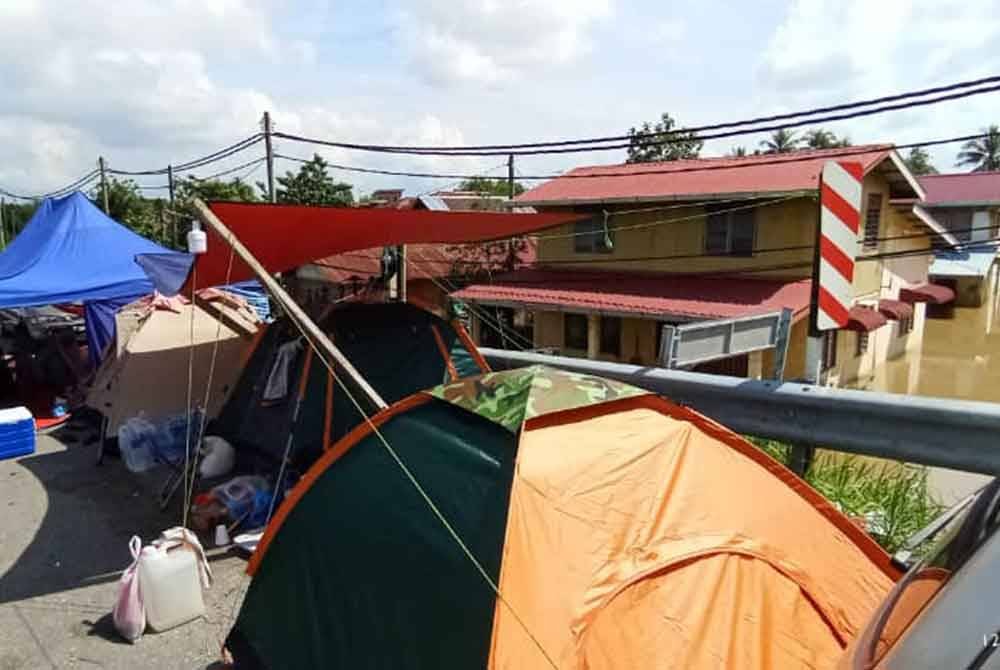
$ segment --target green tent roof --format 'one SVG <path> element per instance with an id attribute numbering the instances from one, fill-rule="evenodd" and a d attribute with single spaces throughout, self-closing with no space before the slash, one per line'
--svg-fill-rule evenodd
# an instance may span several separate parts
<path id="1" fill-rule="evenodd" d="M 624 383 L 593 376 L 568 372 L 540 365 L 525 368 L 489 373 L 439 386 L 427 392 L 433 396 L 477 414 L 513 432 L 519 431 L 524 421 L 539 416 L 646 394 L 650 392 Z"/>

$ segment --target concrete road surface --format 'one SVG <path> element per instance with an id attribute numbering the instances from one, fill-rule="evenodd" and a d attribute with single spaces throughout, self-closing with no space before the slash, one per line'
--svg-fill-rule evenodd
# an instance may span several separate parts
<path id="1" fill-rule="evenodd" d="M 215 550 L 209 552 L 216 583 L 206 594 L 206 617 L 161 634 L 147 634 L 132 646 L 116 635 L 110 617 L 119 575 L 131 560 L 127 545 L 130 537 L 137 533 L 145 543 L 155 538 L 161 530 L 179 524 L 180 498 L 169 512 L 159 512 L 155 499 L 164 473 L 138 476 L 128 472 L 117 458 L 95 467 L 95 444 L 84 444 L 80 434 L 63 428 L 52 436 L 40 436 L 36 455 L 0 462 L 0 670 L 83 668 L 133 669 L 142 668 L 198 670 L 219 667 L 220 647 L 248 583 L 243 558 Z"/>

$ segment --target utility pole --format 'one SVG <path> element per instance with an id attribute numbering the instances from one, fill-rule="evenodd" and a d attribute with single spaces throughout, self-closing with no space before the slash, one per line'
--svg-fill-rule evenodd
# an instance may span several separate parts
<path id="1" fill-rule="evenodd" d="M 172 165 L 167 165 L 168 189 L 169 214 L 170 226 L 170 231 L 171 248 L 177 244 L 177 216 L 174 209 L 175 197 L 175 185 Z"/>
<path id="2" fill-rule="evenodd" d="M 507 241 L 507 257 L 504 262 L 505 270 L 512 271 L 515 267 L 517 259 L 517 250 L 518 240 L 510 237 Z M 508 191 L 508 200 L 512 202 L 515 196 L 514 165 L 514 154 L 510 153 L 508 157 L 508 177 L 507 181 Z M 512 204 L 509 212 L 513 211 Z M 502 331 L 501 333 L 501 341 L 502 339 Z"/>
<path id="3" fill-rule="evenodd" d="M 6 244 L 6 230 L 4 216 L 5 204 L 5 199 L 0 198 L 0 247 L 5 248 Z"/>
<path id="4" fill-rule="evenodd" d="M 103 207 L 105 214 L 109 214 L 109 203 L 108 188 L 106 176 L 106 169 L 104 157 L 100 156 L 98 162 L 100 174 L 101 187 L 103 203 Z"/>
<path id="5" fill-rule="evenodd" d="M 514 155 L 509 153 L 508 160 L 508 199 L 513 200 L 515 196 L 514 160 Z"/>
<path id="6" fill-rule="evenodd" d="M 263 115 L 264 137 L 265 141 L 267 170 L 268 194 L 271 203 L 276 203 L 276 195 L 274 183 L 274 157 L 272 141 L 272 124 L 269 112 L 265 111 Z"/>

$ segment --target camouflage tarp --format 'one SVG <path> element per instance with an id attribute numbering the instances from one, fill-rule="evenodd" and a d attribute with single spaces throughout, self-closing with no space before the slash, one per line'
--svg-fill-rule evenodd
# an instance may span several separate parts
<path id="1" fill-rule="evenodd" d="M 647 391 L 623 383 L 589 375 L 567 372 L 545 366 L 538 365 L 525 368 L 490 373 L 439 386 L 427 393 L 480 415 L 514 432 L 519 431 L 524 421 L 538 416 L 645 394 Z"/>

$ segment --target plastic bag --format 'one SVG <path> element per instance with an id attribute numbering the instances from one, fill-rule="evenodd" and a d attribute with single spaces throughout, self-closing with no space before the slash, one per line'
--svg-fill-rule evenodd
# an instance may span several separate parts
<path id="1" fill-rule="evenodd" d="M 260 523 L 266 518 L 271 499 L 271 488 L 269 482 L 262 476 L 240 476 L 212 489 L 212 496 L 226 507 L 232 520 L 251 525 Z"/>
<path id="2" fill-rule="evenodd" d="M 114 625 L 119 634 L 129 642 L 133 643 L 141 637 L 146 627 L 146 618 L 139 581 L 138 568 L 141 549 L 141 539 L 137 536 L 133 536 L 129 542 L 129 546 L 133 559 L 132 564 L 124 570 L 120 579 L 117 598 L 112 615 Z"/>
<path id="3" fill-rule="evenodd" d="M 202 443 L 202 456 L 199 466 L 199 473 L 204 478 L 220 477 L 229 473 L 235 467 L 235 451 L 231 444 L 223 438 L 218 436 L 206 436 Z"/>
<path id="4" fill-rule="evenodd" d="M 119 448 L 126 467 L 132 472 L 138 473 L 152 469 L 156 464 L 156 458 L 154 448 L 154 438 L 156 431 L 156 426 L 148 420 L 145 414 L 140 411 L 140 414 L 129 419 L 120 426 L 118 430 Z"/>

